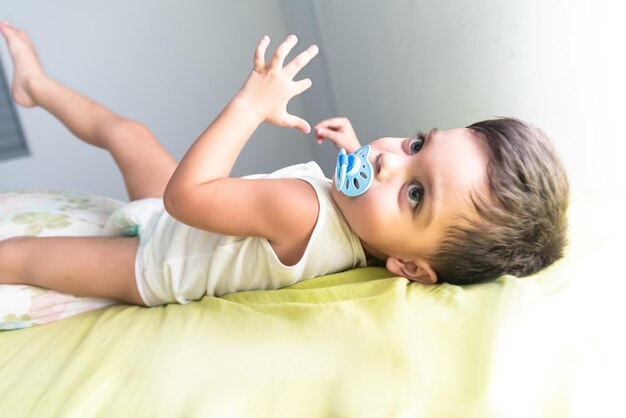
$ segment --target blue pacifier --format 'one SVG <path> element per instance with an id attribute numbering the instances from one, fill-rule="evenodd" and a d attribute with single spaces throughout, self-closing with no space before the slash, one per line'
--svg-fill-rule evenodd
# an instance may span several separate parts
<path id="1" fill-rule="evenodd" d="M 336 166 L 335 185 L 337 190 L 351 197 L 356 197 L 366 192 L 372 183 L 373 179 L 373 169 L 371 164 L 368 159 L 371 149 L 370 145 L 366 145 L 347 155 L 345 150 L 341 148 L 337 159 Z"/>

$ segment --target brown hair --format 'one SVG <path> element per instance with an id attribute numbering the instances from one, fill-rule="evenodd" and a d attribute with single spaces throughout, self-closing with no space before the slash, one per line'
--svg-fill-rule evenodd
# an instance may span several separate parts
<path id="1" fill-rule="evenodd" d="M 489 161 L 487 168 L 490 195 L 486 197 L 475 194 L 470 197 L 478 217 L 462 216 L 463 221 L 447 228 L 444 238 L 437 252 L 430 255 L 429 260 L 438 276 L 438 281 L 456 284 L 467 284 L 491 281 L 504 274 L 527 276 L 540 270 L 562 257 L 567 240 L 567 209 L 569 202 L 569 187 L 566 172 L 548 136 L 539 128 L 515 118 L 500 118 L 475 123 L 467 127 L 477 133 L 486 145 Z"/>

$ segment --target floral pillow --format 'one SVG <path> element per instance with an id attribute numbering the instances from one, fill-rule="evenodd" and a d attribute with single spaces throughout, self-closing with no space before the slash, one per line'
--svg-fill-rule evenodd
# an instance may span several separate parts
<path id="1" fill-rule="evenodd" d="M 0 240 L 15 236 L 25 235 L 36 236 L 85 236 L 102 235 L 104 226 L 111 213 L 124 204 L 120 201 L 108 198 L 83 194 L 58 191 L 25 191 L 17 192 L 0 193 Z M 112 300 L 78 297 L 36 287 L 21 285 L 0 285 L 0 330 L 17 329 L 42 324 L 116 303 Z"/>

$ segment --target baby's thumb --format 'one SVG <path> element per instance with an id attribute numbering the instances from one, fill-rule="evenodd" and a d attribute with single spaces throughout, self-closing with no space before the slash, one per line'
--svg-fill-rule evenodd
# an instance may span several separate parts
<path id="1" fill-rule="evenodd" d="M 310 133 L 311 129 L 309 124 L 303 119 L 293 115 L 288 114 L 285 119 L 286 125 L 288 126 L 299 130 L 306 134 Z"/>

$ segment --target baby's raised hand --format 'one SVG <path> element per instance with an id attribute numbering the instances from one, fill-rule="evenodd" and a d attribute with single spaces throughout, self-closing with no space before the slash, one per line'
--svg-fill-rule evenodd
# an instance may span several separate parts
<path id="1" fill-rule="evenodd" d="M 359 141 L 349 119 L 342 117 L 337 117 L 324 120 L 318 123 L 315 127 L 315 134 L 318 144 L 322 143 L 325 138 L 333 142 L 337 148 L 343 148 L 350 154 L 361 146 Z"/>
<path id="2" fill-rule="evenodd" d="M 264 36 L 259 43 L 255 52 L 253 70 L 236 97 L 248 103 L 258 114 L 263 121 L 279 126 L 295 128 L 307 134 L 312 130 L 309 124 L 304 120 L 287 112 L 286 106 L 290 99 L 311 87 L 312 83 L 308 78 L 297 81 L 292 80 L 297 74 L 318 52 L 317 45 L 312 45 L 287 64 L 283 66 L 286 57 L 297 42 L 296 35 L 290 35 L 276 50 L 269 63 L 265 64 L 265 53 L 270 41 L 268 36 Z"/>

